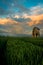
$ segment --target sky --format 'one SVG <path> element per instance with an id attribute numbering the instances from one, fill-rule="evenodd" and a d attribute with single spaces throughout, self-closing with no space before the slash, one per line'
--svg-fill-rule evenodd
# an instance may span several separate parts
<path id="1" fill-rule="evenodd" d="M 40 34 L 43 35 L 43 0 L 0 0 L 0 35 L 7 35 L 14 36 L 12 35 L 16 36 L 18 34 L 26 34 L 31 35 L 32 33 L 32 31 L 33 27 L 37 27 L 40 28 Z"/>

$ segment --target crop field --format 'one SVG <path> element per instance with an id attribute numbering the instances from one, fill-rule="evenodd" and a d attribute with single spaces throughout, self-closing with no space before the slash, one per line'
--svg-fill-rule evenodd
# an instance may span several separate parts
<path id="1" fill-rule="evenodd" d="M 33 38 L 29 37 L 31 38 L 27 37 L 6 37 L 2 36 L 4 37 L 0 37 L 0 65 L 43 65 L 43 38 Z"/>

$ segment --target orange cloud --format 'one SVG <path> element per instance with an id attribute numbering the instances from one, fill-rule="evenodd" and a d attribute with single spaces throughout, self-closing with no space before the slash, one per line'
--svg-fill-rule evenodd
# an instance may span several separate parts
<path id="1" fill-rule="evenodd" d="M 28 22 L 26 23 L 30 26 L 36 25 L 42 23 L 38 21 L 30 21 L 32 22 Z"/>
<path id="2" fill-rule="evenodd" d="M 0 18 L 0 24 L 4 25 L 5 24 L 18 24 L 20 23 L 9 18 Z"/>
<path id="3" fill-rule="evenodd" d="M 31 26 L 39 24 L 43 24 L 42 19 L 43 21 L 43 14 L 39 15 L 33 15 L 28 17 L 32 20 L 31 21 L 26 23 L 30 26 Z"/>

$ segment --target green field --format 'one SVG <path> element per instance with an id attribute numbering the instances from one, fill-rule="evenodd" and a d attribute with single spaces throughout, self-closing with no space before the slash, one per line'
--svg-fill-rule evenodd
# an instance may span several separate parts
<path id="1" fill-rule="evenodd" d="M 43 38 L 36 38 L 22 37 L 0 37 L 0 65 L 43 65 Z"/>

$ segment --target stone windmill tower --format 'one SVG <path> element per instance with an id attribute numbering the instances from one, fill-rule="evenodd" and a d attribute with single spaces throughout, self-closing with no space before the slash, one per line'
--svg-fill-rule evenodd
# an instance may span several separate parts
<path id="1" fill-rule="evenodd" d="M 32 36 L 35 37 L 39 37 L 40 35 L 40 29 L 38 27 L 34 27 L 32 32 Z"/>

